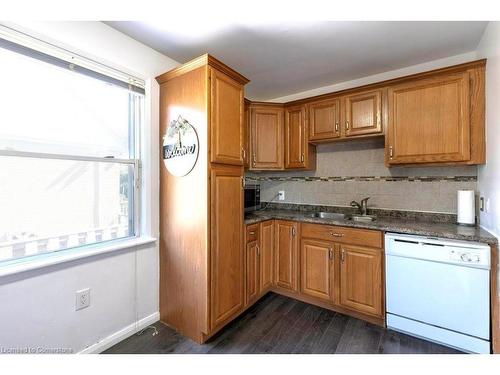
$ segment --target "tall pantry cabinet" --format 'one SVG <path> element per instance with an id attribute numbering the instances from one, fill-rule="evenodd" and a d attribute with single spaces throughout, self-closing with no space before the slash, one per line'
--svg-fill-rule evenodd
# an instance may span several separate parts
<path id="1" fill-rule="evenodd" d="M 204 55 L 156 78 L 160 86 L 160 150 L 168 126 L 180 116 L 195 128 L 199 145 L 198 158 L 193 168 L 187 175 L 180 177 L 173 175 L 166 169 L 162 159 L 160 166 L 160 320 L 199 343 L 204 342 L 230 320 L 241 312 L 245 304 L 245 296 L 243 232 L 244 202 L 243 192 L 244 172 L 244 85 L 249 82 L 246 78 L 209 55 Z"/>

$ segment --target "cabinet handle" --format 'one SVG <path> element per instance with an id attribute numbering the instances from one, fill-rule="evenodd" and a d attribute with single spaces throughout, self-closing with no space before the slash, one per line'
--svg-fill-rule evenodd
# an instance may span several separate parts
<path id="1" fill-rule="evenodd" d="M 249 234 L 250 235 L 255 235 L 255 232 L 254 231 L 250 231 Z"/>
<path id="2" fill-rule="evenodd" d="M 246 182 L 245 181 L 245 177 L 241 177 L 242 183 L 242 188 L 245 188 Z"/>
<path id="3" fill-rule="evenodd" d="M 350 127 L 349 122 L 350 121 L 346 121 L 345 126 L 345 127 L 348 132 L 349 129 L 349 125 Z"/>
<path id="4" fill-rule="evenodd" d="M 245 159 L 246 159 L 246 151 L 243 147 L 242 149 L 242 158 Z"/>
<path id="5" fill-rule="evenodd" d="M 296 231 L 295 227 L 292 227 L 292 236 L 295 236 L 296 235 Z"/>
<path id="6" fill-rule="evenodd" d="M 335 124 L 335 132 L 338 132 L 339 130 L 339 124 L 337 121 Z"/>
<path id="7" fill-rule="evenodd" d="M 254 152 L 253 157 L 253 162 L 255 166 L 256 160 L 256 155 Z"/>
<path id="8" fill-rule="evenodd" d="M 330 247 L 329 252 L 329 259 L 332 260 L 333 260 L 333 251 Z"/>
<path id="9" fill-rule="evenodd" d="M 304 160 L 304 154 L 302 154 L 301 157 L 301 161 L 303 164 Z"/>
<path id="10" fill-rule="evenodd" d="M 342 249 L 341 254 L 341 261 L 344 262 L 345 260 L 345 250 Z"/>
<path id="11" fill-rule="evenodd" d="M 257 256 L 260 256 L 260 248 L 257 244 L 256 246 L 257 252 Z"/>
<path id="12" fill-rule="evenodd" d="M 332 232 L 330 234 L 335 237 L 342 237 L 345 235 L 341 233 L 336 233 Z"/>
<path id="13" fill-rule="evenodd" d="M 389 155 L 392 160 L 393 157 L 393 146 L 390 146 L 389 149 Z"/>

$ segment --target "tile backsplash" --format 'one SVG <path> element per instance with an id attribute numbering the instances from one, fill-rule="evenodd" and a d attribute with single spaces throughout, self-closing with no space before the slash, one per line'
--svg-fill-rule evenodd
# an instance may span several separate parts
<path id="1" fill-rule="evenodd" d="M 277 203 L 287 203 L 347 206 L 353 200 L 358 200 L 370 196 L 369 207 L 388 209 L 451 213 L 456 214 L 457 190 L 466 189 L 477 190 L 477 166 L 436 167 L 397 167 L 387 168 L 384 164 L 384 143 L 381 139 L 317 145 L 317 167 L 315 171 L 246 172 L 247 182 L 258 182 L 261 186 L 261 201 L 268 201 L 272 199 Z M 275 198 L 280 190 L 285 190 L 285 201 L 279 201 Z"/>

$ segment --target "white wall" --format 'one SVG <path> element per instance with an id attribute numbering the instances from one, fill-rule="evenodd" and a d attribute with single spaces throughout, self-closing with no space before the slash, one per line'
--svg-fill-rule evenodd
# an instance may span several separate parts
<path id="1" fill-rule="evenodd" d="M 486 75 L 486 150 L 487 162 L 484 166 L 480 166 L 478 170 L 478 187 L 481 195 L 489 202 L 488 212 L 480 212 L 480 218 L 481 226 L 492 232 L 499 238 L 500 232 L 500 121 L 500 107 L 498 102 L 500 95 L 500 22 L 489 22 L 478 47 L 477 52 L 479 57 L 483 58 L 487 58 Z"/>
<path id="2" fill-rule="evenodd" d="M 69 348 L 74 352 L 78 352 L 127 327 L 133 326 L 137 321 L 148 317 L 155 319 L 158 311 L 159 276 L 158 247 L 158 243 L 131 248 L 105 255 L 97 256 L 11 276 L 0 278 L 0 347 L 44 347 Z M 15 25 L 11 23 L 7 25 L 63 47 L 107 65 L 135 75 L 146 80 L 146 121 L 142 132 L 143 184 L 142 214 L 143 218 L 141 225 L 143 234 L 158 237 L 159 233 L 159 117 L 159 87 L 153 77 L 180 64 L 100 22 L 25 22 Z M 75 312 L 75 291 L 91 287 L 91 307 Z"/>

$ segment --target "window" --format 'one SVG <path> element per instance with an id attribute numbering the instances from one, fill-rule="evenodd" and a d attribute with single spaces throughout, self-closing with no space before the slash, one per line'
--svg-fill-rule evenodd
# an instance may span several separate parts
<path id="1" fill-rule="evenodd" d="M 0 262 L 93 244 L 137 235 L 138 221 L 138 188 L 139 168 L 138 131 L 141 123 L 143 104 L 143 88 L 128 83 L 104 74 L 0 38 L 0 104 Z"/>

